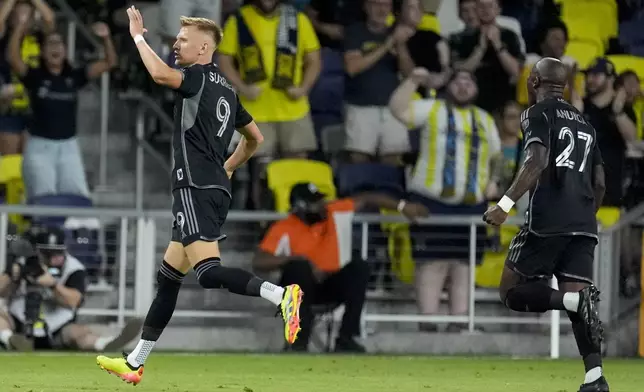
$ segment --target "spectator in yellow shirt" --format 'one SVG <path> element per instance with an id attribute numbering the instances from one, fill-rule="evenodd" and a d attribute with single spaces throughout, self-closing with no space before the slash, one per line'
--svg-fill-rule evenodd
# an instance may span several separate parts
<path id="1" fill-rule="evenodd" d="M 280 153 L 284 157 L 306 157 L 308 152 L 317 148 L 313 124 L 310 115 L 308 95 L 321 71 L 320 45 L 309 18 L 291 6 L 276 0 L 254 0 L 228 19 L 224 28 L 224 39 L 218 51 L 218 64 L 239 93 L 241 102 L 256 120 L 264 136 L 264 142 L 256 153 L 257 157 L 252 195 L 255 206 L 259 206 L 262 199 L 262 191 L 258 179 L 263 176 L 265 165 Z"/>

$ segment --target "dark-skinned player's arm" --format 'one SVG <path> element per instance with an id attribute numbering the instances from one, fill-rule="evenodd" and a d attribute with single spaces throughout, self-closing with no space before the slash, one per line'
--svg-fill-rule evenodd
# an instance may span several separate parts
<path id="1" fill-rule="evenodd" d="M 171 68 L 156 54 L 143 38 L 143 34 L 147 31 L 143 26 L 143 19 L 138 9 L 133 6 L 127 9 L 127 13 L 129 20 L 129 25 L 130 33 L 135 42 L 141 58 L 148 72 L 153 79 L 155 83 L 174 89 L 179 89 L 184 79 L 184 72 Z"/>
<path id="2" fill-rule="evenodd" d="M 549 143 L 549 125 L 545 115 L 539 114 L 533 117 L 529 117 L 522 122 L 522 128 L 524 132 L 525 147 L 524 148 L 526 152 L 524 161 L 519 171 L 512 184 L 498 203 L 486 211 L 483 218 L 485 222 L 497 226 L 502 224 L 507 218 L 509 212 L 516 202 L 527 192 L 535 186 L 543 171 L 548 165 Z"/>
<path id="3" fill-rule="evenodd" d="M 417 219 L 427 217 L 429 213 L 428 209 L 421 204 L 408 202 L 403 199 L 397 199 L 382 193 L 372 192 L 366 192 L 352 197 L 355 203 L 355 209 L 359 210 L 367 206 L 374 207 L 381 209 L 396 210 L 406 217 L 408 219 L 415 222 Z"/>
<path id="4" fill-rule="evenodd" d="M 543 144 L 537 143 L 533 143 L 527 147 L 525 160 L 517 176 L 504 196 L 507 197 L 514 201 L 519 199 L 527 192 L 534 187 L 541 174 L 548 164 L 548 150 Z"/>
<path id="5" fill-rule="evenodd" d="M 595 144 L 593 155 L 593 190 L 595 201 L 595 206 L 597 212 L 602 204 L 606 188 L 605 183 L 605 175 L 601 153 L 597 144 Z"/>
<path id="6" fill-rule="evenodd" d="M 257 150 L 264 139 L 262 134 L 252 117 L 245 109 L 237 96 L 237 110 L 235 116 L 235 127 L 242 135 L 241 139 L 232 155 L 224 162 L 224 167 L 230 179 L 234 171 L 250 159 Z"/>

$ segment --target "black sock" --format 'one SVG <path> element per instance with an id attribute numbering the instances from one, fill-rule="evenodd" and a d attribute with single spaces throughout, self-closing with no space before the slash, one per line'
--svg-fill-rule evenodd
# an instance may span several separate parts
<path id="1" fill-rule="evenodd" d="M 552 291 L 550 299 L 550 309 L 555 310 L 560 310 L 565 311 L 566 309 L 564 305 L 564 300 L 563 300 L 565 292 L 564 292 L 557 290 L 552 289 Z"/>
<path id="2" fill-rule="evenodd" d="M 567 312 L 572 324 L 573 331 L 579 352 L 583 359 L 586 372 L 596 367 L 602 367 L 602 359 L 600 351 L 600 348 L 594 347 L 587 334 L 586 327 L 581 318 L 577 313 L 571 312 Z"/>
<path id="3" fill-rule="evenodd" d="M 158 282 L 157 292 L 148 312 L 142 330 L 142 340 L 157 341 L 170 320 L 174 311 L 184 275 L 179 271 L 175 269 L 164 260 L 157 274 L 157 284 Z"/>
<path id="4" fill-rule="evenodd" d="M 259 297 L 260 295 L 260 288 L 264 280 L 260 279 L 249 272 L 239 268 L 223 267 L 221 265 L 219 256 L 199 261 L 194 268 L 198 280 L 202 287 L 209 289 L 216 289 L 225 288 L 233 293 L 241 295 Z"/>
<path id="5" fill-rule="evenodd" d="M 558 306 L 558 291 L 553 289 L 543 282 L 527 282 L 508 289 L 505 301 L 505 305 L 509 308 L 516 311 L 542 313 L 552 309 L 560 309 L 553 306 Z M 564 310 L 563 305 L 563 296 L 561 296 L 561 309 Z"/>

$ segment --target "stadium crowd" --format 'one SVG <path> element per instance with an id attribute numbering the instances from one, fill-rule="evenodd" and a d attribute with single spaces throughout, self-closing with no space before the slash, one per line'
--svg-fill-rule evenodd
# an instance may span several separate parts
<path id="1" fill-rule="evenodd" d="M 351 198 L 365 190 L 409 201 L 395 206 L 402 214 L 421 205 L 435 215 L 479 215 L 508 188 L 522 160 L 521 113 L 528 103 L 525 85 L 531 66 L 543 57 L 556 57 L 570 67 L 567 97 L 596 129 L 608 179 L 604 213 L 611 217 L 644 201 L 644 116 L 642 28 L 644 13 L 643 1 L 577 0 L 458 0 L 458 14 L 463 28 L 443 35 L 438 12 L 447 0 L 318 0 L 276 1 L 161 0 L 161 41 L 169 64 L 175 64 L 171 47 L 181 14 L 207 17 L 222 21 L 223 40 L 214 59 L 238 92 L 242 103 L 256 120 L 266 139 L 256 157 L 233 177 L 233 207 L 298 212 L 268 230 L 255 259 L 257 268 L 282 269 L 284 281 L 300 280 L 319 287 L 321 304 L 349 301 L 359 315 L 368 285 L 346 283 L 342 270 L 362 281 L 365 273 L 342 241 L 338 223 L 356 210 Z M 0 5 L 0 156 L 22 155 L 22 171 L 27 199 L 54 194 L 90 195 L 75 135 L 79 88 L 118 65 L 117 53 L 109 31 L 121 43 L 119 15 L 125 1 L 70 2 L 105 45 L 105 58 L 77 68 L 67 62 L 64 41 L 55 22 L 55 11 L 46 0 L 1 0 Z M 421 314 L 436 314 L 442 290 L 449 283 L 450 314 L 468 314 L 468 227 L 384 226 L 387 235 L 409 243 L 407 259 L 415 262 L 417 299 Z M 129 60 L 117 82 L 122 88 L 145 87 L 145 76 L 123 49 L 118 54 Z M 498 244 L 500 234 L 479 229 L 477 259 L 481 263 L 487 250 L 506 252 L 508 244 Z M 625 291 L 636 291 L 637 257 L 629 253 L 622 258 Z M 353 340 L 356 320 L 348 319 L 341 341 L 348 350 L 361 350 Z M 338 251 L 323 261 L 314 255 L 330 246 Z M 322 208 L 319 199 L 337 197 L 341 200 Z M 527 199 L 517 203 L 518 215 L 528 207 Z M 615 21 L 595 23 L 610 14 Z M 329 276 L 341 277 L 324 286 Z M 435 330 L 435 326 L 423 324 L 422 329 Z"/>

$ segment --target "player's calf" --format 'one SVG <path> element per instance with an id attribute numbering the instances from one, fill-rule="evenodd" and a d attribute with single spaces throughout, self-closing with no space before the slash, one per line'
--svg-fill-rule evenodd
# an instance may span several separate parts
<path id="1" fill-rule="evenodd" d="M 127 363 L 133 370 L 144 364 L 145 361 L 170 320 L 173 314 L 183 279 L 185 275 L 164 261 L 159 269 L 157 276 L 157 292 L 146 317 L 143 325 L 141 338 L 135 349 L 127 356 Z"/>
<path id="2" fill-rule="evenodd" d="M 260 278 L 245 270 L 238 268 L 225 267 L 221 265 L 221 261 L 219 257 L 212 257 L 201 261 L 195 265 L 194 270 L 201 287 L 208 289 L 219 289 L 224 288 L 235 294 L 265 298 L 275 305 L 280 305 L 284 293 L 284 289 Z"/>

